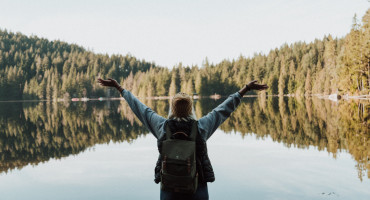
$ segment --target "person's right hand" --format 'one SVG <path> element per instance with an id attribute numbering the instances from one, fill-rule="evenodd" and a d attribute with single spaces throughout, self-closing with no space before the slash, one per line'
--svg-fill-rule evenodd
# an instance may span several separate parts
<path id="1" fill-rule="evenodd" d="M 120 86 L 116 80 L 109 78 L 107 79 L 109 80 L 104 80 L 100 78 L 98 78 L 98 81 L 101 86 L 112 87 L 116 87 L 116 88 L 120 87 Z"/>
<path id="2" fill-rule="evenodd" d="M 269 87 L 265 84 L 259 84 L 258 85 L 257 80 L 255 80 L 250 82 L 245 86 L 250 90 L 257 90 L 261 91 L 259 90 L 264 90 L 268 88 Z"/>

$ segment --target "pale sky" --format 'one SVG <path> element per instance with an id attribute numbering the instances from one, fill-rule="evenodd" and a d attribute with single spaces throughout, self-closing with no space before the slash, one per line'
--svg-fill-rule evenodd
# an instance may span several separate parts
<path id="1" fill-rule="evenodd" d="M 310 42 L 317 38 L 321 39 L 325 35 L 331 34 L 335 37 L 342 37 L 350 31 L 353 16 L 355 12 L 360 20 L 370 6 L 368 0 L 200 0 L 130 0 L 58 0 L 0 0 L 0 28 L 29 35 L 33 34 L 51 40 L 57 39 L 70 43 L 75 43 L 97 53 L 120 54 L 130 54 L 140 59 L 156 63 L 161 66 L 172 67 L 180 62 L 186 65 L 201 65 L 206 56 L 211 63 L 217 63 L 225 59 L 237 59 L 239 55 L 250 56 L 257 52 L 267 53 L 271 49 L 278 47 L 285 43 L 292 43 L 298 41 Z"/>

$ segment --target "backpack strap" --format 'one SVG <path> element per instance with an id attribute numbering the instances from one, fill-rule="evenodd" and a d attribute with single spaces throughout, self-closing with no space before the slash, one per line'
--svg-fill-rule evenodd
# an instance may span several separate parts
<path id="1" fill-rule="evenodd" d="M 196 141 L 197 133 L 198 133 L 198 129 L 197 122 L 199 121 L 195 120 L 194 120 L 192 124 L 192 127 L 190 137 L 192 141 Z"/>
<path id="2" fill-rule="evenodd" d="M 165 129 L 166 131 L 166 140 L 170 139 L 172 134 L 172 133 L 169 127 L 168 123 L 167 121 Z"/>

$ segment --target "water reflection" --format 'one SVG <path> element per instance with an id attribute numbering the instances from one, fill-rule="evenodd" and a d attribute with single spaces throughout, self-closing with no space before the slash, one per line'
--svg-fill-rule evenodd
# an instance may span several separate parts
<path id="1" fill-rule="evenodd" d="M 0 108 L 0 174 L 10 170 L 47 161 L 53 158 L 60 158 L 72 155 L 78 154 L 95 145 L 112 142 L 130 142 L 148 133 L 131 111 L 125 101 L 108 101 L 104 102 L 84 102 L 62 103 L 41 102 L 37 103 L 1 103 Z M 346 101 L 334 102 L 312 98 L 298 100 L 294 98 L 274 98 L 244 98 L 242 104 L 220 128 L 227 133 L 238 131 L 242 136 L 254 134 L 259 138 L 271 137 L 273 141 L 282 143 L 288 147 L 306 148 L 313 146 L 320 150 L 329 151 L 335 158 L 338 152 L 345 150 L 349 152 L 357 163 L 358 178 L 362 180 L 366 176 L 370 179 L 370 136 L 369 132 L 370 126 L 369 122 L 370 104 L 365 101 Z M 200 99 L 195 102 L 195 111 L 198 118 L 206 114 L 223 100 Z M 148 100 L 145 103 L 163 116 L 167 116 L 169 105 L 167 100 L 155 101 Z"/>

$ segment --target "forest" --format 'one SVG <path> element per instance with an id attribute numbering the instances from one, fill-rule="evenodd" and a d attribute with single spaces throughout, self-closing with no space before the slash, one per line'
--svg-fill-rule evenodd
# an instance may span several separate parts
<path id="1" fill-rule="evenodd" d="M 284 44 L 280 47 L 270 50 L 268 54 L 256 53 L 251 57 L 241 56 L 237 59 L 227 60 L 214 64 L 205 59 L 202 66 L 184 66 L 180 63 L 170 69 L 144 60 L 140 60 L 131 55 L 118 55 L 98 54 L 77 45 L 56 40 L 52 41 L 34 36 L 27 36 L 20 33 L 13 33 L 6 30 L 0 29 L 0 100 L 43 99 L 49 100 L 68 99 L 82 97 L 92 98 L 120 95 L 104 89 L 95 83 L 98 77 L 105 78 L 111 77 L 117 80 L 128 90 L 140 97 L 163 96 L 171 96 L 180 91 L 191 94 L 196 93 L 202 96 L 207 96 L 213 94 L 228 95 L 252 80 L 257 80 L 270 86 L 265 94 L 272 95 L 294 95 L 298 96 L 316 94 L 330 94 L 335 93 L 353 95 L 369 94 L 370 81 L 370 8 L 360 22 L 355 15 L 352 26 L 348 34 L 342 38 L 334 38 L 330 35 L 310 42 L 296 42 L 292 44 Z"/>

